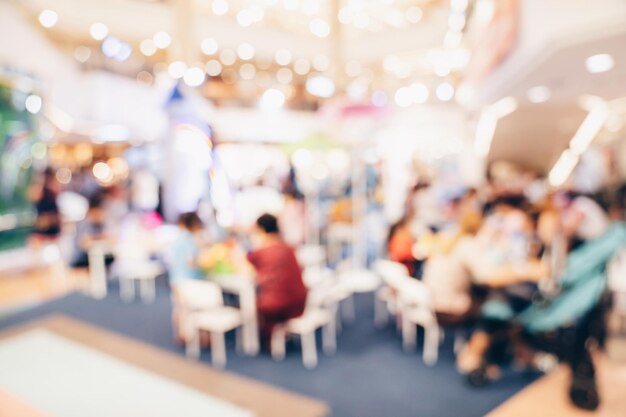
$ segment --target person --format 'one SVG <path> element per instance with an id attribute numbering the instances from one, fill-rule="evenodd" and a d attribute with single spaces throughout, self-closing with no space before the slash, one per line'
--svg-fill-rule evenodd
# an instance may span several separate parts
<path id="1" fill-rule="evenodd" d="M 36 211 L 36 218 L 33 232 L 33 236 L 37 242 L 42 241 L 53 241 L 57 239 L 61 232 L 61 218 L 59 208 L 57 204 L 57 198 L 59 191 L 59 184 L 56 180 L 54 171 L 49 167 L 43 172 L 43 179 L 41 184 L 34 184 L 30 191 L 30 196 L 35 205 Z"/>
<path id="2" fill-rule="evenodd" d="M 84 267 L 88 266 L 88 257 L 87 250 L 94 240 L 102 239 L 104 235 L 105 216 L 102 206 L 102 198 L 96 194 L 89 199 L 89 205 L 87 213 L 84 219 L 77 223 L 74 245 L 74 254 L 71 263 L 72 267 Z M 108 258 L 109 264 L 112 260 Z"/>
<path id="3" fill-rule="evenodd" d="M 434 309 L 439 323 L 448 326 L 463 325 L 473 320 L 478 313 L 482 298 L 479 294 L 472 291 L 471 263 L 477 248 L 474 237 L 478 231 L 482 222 L 482 215 L 474 211 L 468 210 L 461 214 L 459 224 L 459 230 L 451 242 L 439 252 L 432 254 L 425 263 L 424 272 L 422 280 L 431 292 Z"/>
<path id="4" fill-rule="evenodd" d="M 198 264 L 199 256 L 199 247 L 196 236 L 198 232 L 203 229 L 203 224 L 198 215 L 194 212 L 179 214 L 178 222 L 178 226 L 180 230 L 180 234 L 170 249 L 168 262 L 169 264 L 169 276 L 172 293 L 172 323 L 175 340 L 180 344 L 185 344 L 187 340 L 187 335 L 184 330 L 184 324 L 189 316 L 185 307 L 182 295 L 182 287 L 191 280 L 202 280 L 204 276 Z M 209 341 L 206 334 L 202 332 L 200 342 L 202 346 L 207 346 Z"/>
<path id="5" fill-rule="evenodd" d="M 174 243 L 170 251 L 169 270 L 170 282 L 187 279 L 203 279 L 204 277 L 202 272 L 198 265 L 199 247 L 196 237 L 197 233 L 203 229 L 203 224 L 196 212 L 182 213 L 178 219 L 178 225 L 180 230 L 180 234 Z"/>
<path id="6" fill-rule="evenodd" d="M 387 241 L 388 245 L 389 260 L 400 263 L 406 266 L 410 275 L 415 276 L 421 272 L 420 270 L 422 262 L 416 259 L 413 254 L 413 248 L 415 241 L 410 229 L 410 224 L 407 217 L 404 217 L 391 226 L 389 232 Z"/>
<path id="7" fill-rule="evenodd" d="M 573 192 L 567 192 L 557 196 L 557 205 L 561 210 L 563 229 L 566 236 L 572 241 L 572 249 L 585 242 L 596 239 L 604 235 L 610 226 L 610 220 L 607 214 L 600 205 L 590 198 L 583 195 L 579 195 Z"/>
<path id="8" fill-rule="evenodd" d="M 297 261 L 294 250 L 283 241 L 280 234 L 277 218 L 269 214 L 264 214 L 257 219 L 253 230 L 252 241 L 254 249 L 248 253 L 247 259 L 256 272 L 256 280 L 258 285 L 257 310 L 261 336 L 268 342 L 275 326 L 303 314 L 305 307 L 307 295 L 307 289 L 303 282 L 301 269 Z"/>

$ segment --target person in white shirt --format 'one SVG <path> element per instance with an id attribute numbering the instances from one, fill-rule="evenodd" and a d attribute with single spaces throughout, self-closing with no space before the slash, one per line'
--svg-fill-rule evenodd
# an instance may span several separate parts
<path id="1" fill-rule="evenodd" d="M 557 196 L 557 205 L 560 209 L 562 217 L 563 229 L 566 236 L 583 242 L 596 239 L 602 236 L 608 230 L 610 223 L 608 215 L 600 205 L 590 198 L 570 192 Z"/>

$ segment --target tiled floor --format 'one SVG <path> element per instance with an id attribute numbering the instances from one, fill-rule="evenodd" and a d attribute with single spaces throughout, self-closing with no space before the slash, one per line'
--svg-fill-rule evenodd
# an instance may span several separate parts
<path id="1" fill-rule="evenodd" d="M 0 317 L 14 311 L 20 310 L 66 294 L 72 291 L 86 288 L 89 278 L 88 271 L 84 269 L 65 269 L 61 275 L 51 268 L 34 268 L 27 270 L 20 270 L 0 273 Z"/>

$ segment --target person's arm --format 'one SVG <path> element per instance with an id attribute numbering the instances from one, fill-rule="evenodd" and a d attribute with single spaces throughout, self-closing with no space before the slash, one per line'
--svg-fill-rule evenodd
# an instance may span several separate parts
<path id="1" fill-rule="evenodd" d="M 549 267 L 543 263 L 537 260 L 527 262 L 521 267 L 510 264 L 492 267 L 469 268 L 476 281 L 481 284 L 496 288 L 525 283 L 535 283 L 549 275 Z"/>

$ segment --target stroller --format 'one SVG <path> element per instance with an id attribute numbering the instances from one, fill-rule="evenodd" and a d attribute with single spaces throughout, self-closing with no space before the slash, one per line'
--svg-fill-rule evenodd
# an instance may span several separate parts
<path id="1" fill-rule="evenodd" d="M 569 390 L 569 396 L 574 405 L 587 410 L 597 409 L 600 401 L 596 386 L 594 365 L 589 350 L 594 341 L 600 348 L 604 347 L 606 336 L 606 315 L 610 307 L 610 298 L 607 293 L 606 266 L 617 252 L 626 245 L 626 224 L 615 224 L 600 238 L 587 242 L 570 253 L 567 258 L 564 273 L 559 282 L 559 287 L 555 294 L 539 294 L 529 304 L 509 318 L 489 316 L 488 312 L 483 313 L 487 325 L 485 329 L 490 334 L 491 344 L 485 355 L 481 366 L 467 375 L 469 383 L 479 387 L 487 382 L 487 370 L 490 365 L 501 363 L 513 338 L 537 350 L 554 354 L 571 368 L 572 378 Z"/>

